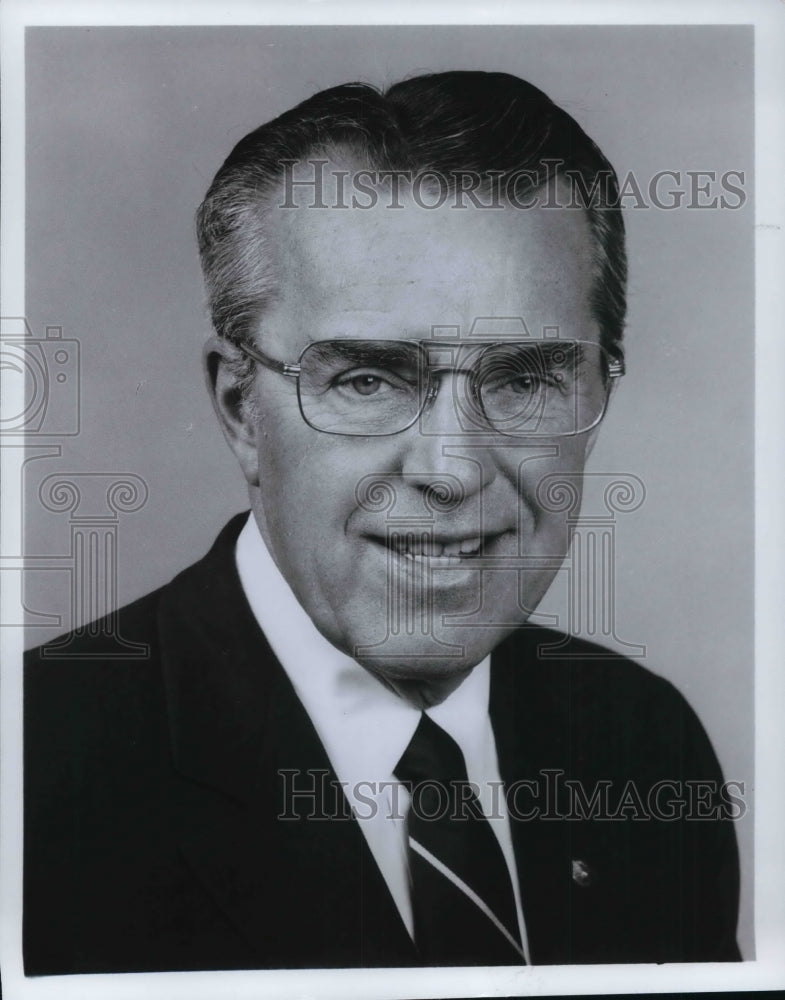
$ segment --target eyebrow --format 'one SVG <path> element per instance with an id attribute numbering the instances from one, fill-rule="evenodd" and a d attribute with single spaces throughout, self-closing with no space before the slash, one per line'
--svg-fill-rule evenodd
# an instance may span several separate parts
<path id="1" fill-rule="evenodd" d="M 553 355 L 559 351 L 564 353 L 564 358 L 561 364 L 580 363 L 584 361 L 586 357 L 585 343 L 580 341 L 543 341 L 531 342 L 517 341 L 503 342 L 489 343 L 488 348 L 502 351 L 506 348 L 515 354 L 520 356 L 533 355 L 542 357 L 547 362 L 551 361 Z"/>
<path id="2" fill-rule="evenodd" d="M 362 364 L 383 362 L 388 364 L 399 363 L 417 364 L 422 351 L 419 343 L 415 342 L 344 340 L 313 342 L 318 344 L 323 358 L 328 361 L 341 360 Z"/>

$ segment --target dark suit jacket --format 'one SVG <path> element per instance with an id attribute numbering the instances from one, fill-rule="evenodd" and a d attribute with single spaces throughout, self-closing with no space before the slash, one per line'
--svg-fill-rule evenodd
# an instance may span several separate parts
<path id="1" fill-rule="evenodd" d="M 165 587 L 127 607 L 118 616 L 122 636 L 149 645 L 149 655 L 131 660 L 99 656 L 101 628 L 71 637 L 64 660 L 46 646 L 28 656 L 25 702 L 25 865 L 24 954 L 27 974 L 248 968 L 394 966 L 418 965 L 418 957 L 355 820 L 285 820 L 281 770 L 300 772 L 296 787 L 322 786 L 314 771 L 333 772 L 311 723 L 251 613 L 234 568 L 233 549 L 243 518 L 237 518 L 224 530 L 208 555 Z M 493 653 L 490 710 L 503 778 L 508 788 L 521 779 L 538 783 L 520 787 L 513 835 L 533 962 L 552 963 L 731 960 L 739 957 L 735 944 L 738 868 L 733 826 L 726 820 L 645 818 L 629 794 L 619 819 L 568 817 L 565 779 L 578 781 L 588 798 L 601 782 L 611 782 L 610 803 L 615 809 L 629 780 L 644 800 L 654 782 L 722 782 L 718 764 L 697 718 L 672 686 L 634 663 L 575 640 L 557 657 L 543 655 L 560 636 L 536 626 L 519 630 Z M 545 782 L 559 780 L 559 798 L 544 801 Z M 532 806 L 539 785 L 539 818 L 523 819 Z M 704 814 L 718 803 L 703 789 Z M 298 800 L 305 816 L 313 803 Z"/>

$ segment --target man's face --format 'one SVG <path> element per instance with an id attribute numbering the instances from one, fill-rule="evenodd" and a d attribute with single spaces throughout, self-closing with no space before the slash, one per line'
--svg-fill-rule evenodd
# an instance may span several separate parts
<path id="1" fill-rule="evenodd" d="M 314 430 L 301 417 L 294 381 L 258 365 L 255 386 L 255 414 L 243 417 L 254 454 L 245 463 L 254 514 L 274 559 L 306 611 L 326 638 L 413 701 L 438 701 L 538 605 L 570 545 L 565 513 L 546 509 L 536 491 L 544 476 L 582 471 L 593 434 L 534 440 L 482 434 L 463 420 L 454 398 L 465 390 L 465 375 L 445 375 L 435 403 L 407 430 L 388 437 L 343 437 Z M 532 337 L 542 337 L 544 327 L 558 327 L 560 338 L 598 342 L 599 332 L 590 312 L 592 241 L 583 211 L 455 208 L 428 210 L 406 201 L 403 209 L 390 209 L 382 198 L 375 209 L 289 209 L 272 213 L 280 293 L 256 330 L 255 345 L 275 359 L 294 363 L 308 342 L 334 338 L 429 341 L 433 327 L 452 327 L 448 340 L 467 339 L 478 317 L 484 334 L 496 329 L 501 340 L 520 337 L 509 318 L 522 317 Z M 426 538 L 426 546 L 391 546 L 391 532 Z M 447 483 L 456 501 L 439 504 L 435 483 Z"/>

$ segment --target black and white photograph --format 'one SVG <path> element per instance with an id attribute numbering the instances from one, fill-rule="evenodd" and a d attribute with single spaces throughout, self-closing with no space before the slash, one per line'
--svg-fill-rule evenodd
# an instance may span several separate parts
<path id="1" fill-rule="evenodd" d="M 785 985 L 783 881 L 782 586 L 782 312 L 785 5 L 761 3 L 489 5 L 481 19 L 471 5 L 205 4 L 8 3 L 3 11 L 2 356 L 2 777 L 0 978 L 9 997 L 489 996 L 770 989 Z"/>

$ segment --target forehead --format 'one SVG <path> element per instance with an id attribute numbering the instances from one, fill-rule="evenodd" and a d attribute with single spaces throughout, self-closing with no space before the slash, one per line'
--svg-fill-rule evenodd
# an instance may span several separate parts
<path id="1" fill-rule="evenodd" d="M 589 305 L 593 276 L 593 243 L 585 213 L 578 209 L 456 207 L 450 199 L 439 209 L 428 209 L 401 194 L 399 208 L 390 208 L 391 198 L 380 197 L 374 207 L 272 209 L 271 226 L 275 249 L 278 294 L 276 303 L 264 320 L 266 335 L 301 347 L 310 340 L 332 337 L 427 338 L 433 326 L 459 327 L 458 337 L 467 337 L 475 319 L 482 318 L 487 331 L 489 318 L 521 317 L 531 336 L 541 336 L 543 327 L 558 327 L 563 337 L 597 339 Z M 514 324 L 496 324 L 509 333 Z"/>

